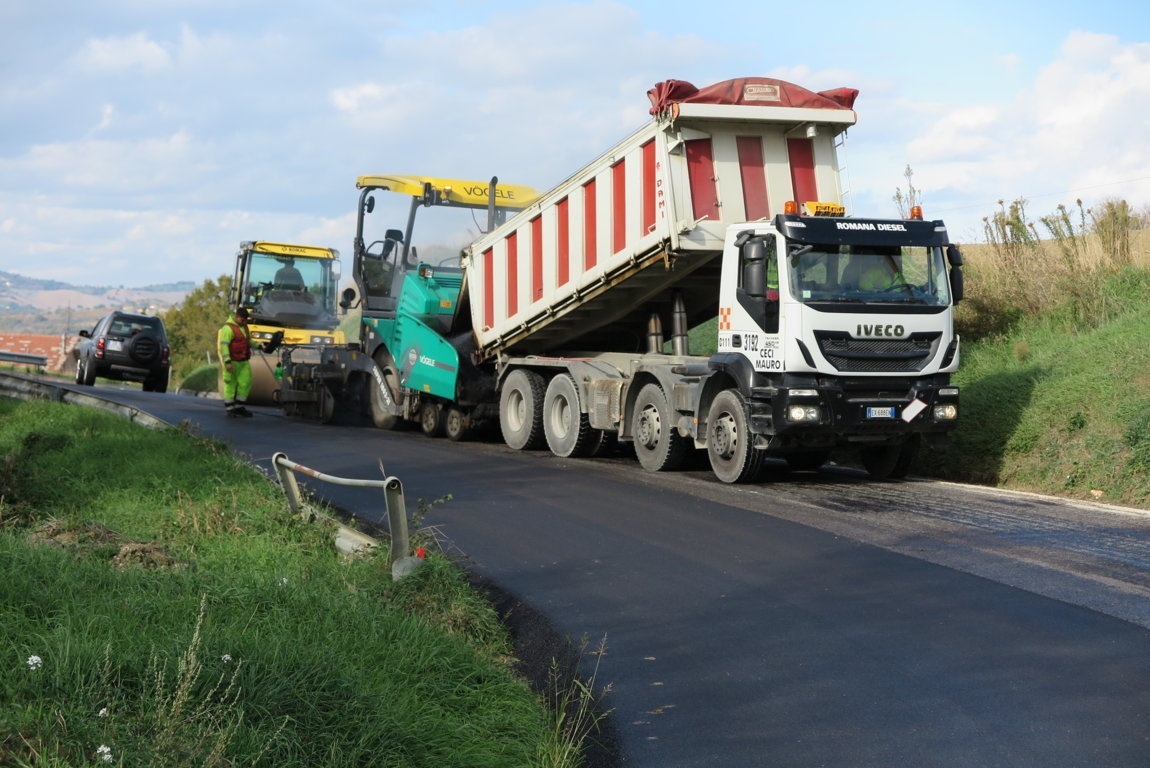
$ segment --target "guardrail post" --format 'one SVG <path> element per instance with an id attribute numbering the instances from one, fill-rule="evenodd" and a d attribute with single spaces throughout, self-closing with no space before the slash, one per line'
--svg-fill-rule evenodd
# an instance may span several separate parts
<path id="1" fill-rule="evenodd" d="M 285 494 L 290 510 L 295 514 L 303 516 L 303 504 L 298 484 L 293 471 L 279 459 L 287 459 L 286 454 L 280 452 L 273 455 L 273 465 Z"/>
<path id="2" fill-rule="evenodd" d="M 407 516 L 402 483 L 398 478 L 387 475 L 381 460 L 380 469 L 385 478 L 381 481 L 348 479 L 327 475 L 292 461 L 281 451 L 273 455 L 272 461 L 289 505 L 293 513 L 305 515 L 303 502 L 294 472 L 301 472 L 316 479 L 341 485 L 368 487 L 381 487 L 384 491 L 391 542 L 389 557 L 394 579 L 401 578 L 422 563 L 424 553 L 422 549 L 413 556 L 408 554 L 410 545 Z"/>
<path id="3" fill-rule="evenodd" d="M 392 542 L 391 558 L 393 562 L 400 557 L 407 555 L 410 545 L 406 511 L 402 484 L 398 478 L 389 477 L 384 489 L 386 505 Z"/>

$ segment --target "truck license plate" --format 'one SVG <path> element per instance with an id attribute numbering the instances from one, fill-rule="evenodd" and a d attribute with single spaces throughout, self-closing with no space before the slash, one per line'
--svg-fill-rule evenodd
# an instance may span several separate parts
<path id="1" fill-rule="evenodd" d="M 118 340 L 112 339 L 108 339 L 107 346 L 108 350 L 117 352 L 122 351 L 122 342 Z"/>
<path id="2" fill-rule="evenodd" d="M 887 406 L 883 407 L 866 407 L 866 417 L 868 420 L 873 419 L 892 419 L 896 417 L 896 407 L 892 406 Z"/>

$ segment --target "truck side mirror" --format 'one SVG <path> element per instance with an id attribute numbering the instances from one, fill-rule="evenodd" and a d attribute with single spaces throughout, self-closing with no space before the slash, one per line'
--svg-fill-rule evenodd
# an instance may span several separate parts
<path id="1" fill-rule="evenodd" d="M 765 260 L 766 250 L 764 241 L 760 238 L 755 238 L 746 242 L 742 247 L 742 289 L 748 296 L 761 297 L 765 295 L 766 267 Z"/>
<path id="2" fill-rule="evenodd" d="M 953 267 L 959 267 L 963 265 L 963 259 L 960 249 L 955 245 L 952 244 L 947 246 L 946 253 L 949 264 Z"/>
<path id="3" fill-rule="evenodd" d="M 963 297 L 964 286 L 963 275 L 961 264 L 952 266 L 950 273 L 950 281 L 953 300 L 953 304 L 959 303 Z"/>

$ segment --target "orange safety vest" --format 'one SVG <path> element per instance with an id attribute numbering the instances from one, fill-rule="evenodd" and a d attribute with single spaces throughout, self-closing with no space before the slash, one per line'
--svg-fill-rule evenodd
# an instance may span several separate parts
<path id="1" fill-rule="evenodd" d="M 251 349 L 250 340 L 246 331 L 230 321 L 225 324 L 232 329 L 233 337 L 228 345 L 229 359 L 235 361 L 245 361 L 251 359 Z"/>

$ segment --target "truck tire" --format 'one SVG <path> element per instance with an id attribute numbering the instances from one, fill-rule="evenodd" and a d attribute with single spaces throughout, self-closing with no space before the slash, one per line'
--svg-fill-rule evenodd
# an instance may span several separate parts
<path id="1" fill-rule="evenodd" d="M 530 370 L 516 369 L 509 374 L 501 388 L 499 414 L 501 431 L 506 445 L 517 450 L 536 450 L 545 446 L 545 438 L 543 427 L 543 401 L 546 387 L 542 376 Z"/>
<path id="2" fill-rule="evenodd" d="M 812 450 L 810 451 L 802 451 L 789 454 L 784 457 L 789 468 L 793 471 L 816 471 L 828 462 L 830 455 L 830 450 Z"/>
<path id="3" fill-rule="evenodd" d="M 445 433 L 449 440 L 457 442 L 465 440 L 468 436 L 470 429 L 467 414 L 459 408 L 452 406 L 447 411 L 444 425 Z"/>
<path id="4" fill-rule="evenodd" d="M 581 412 L 576 381 L 568 374 L 563 373 L 553 377 L 546 388 L 543 404 L 543 424 L 546 441 L 553 454 L 562 457 L 580 457 L 588 455 L 598 443 L 597 430 L 592 430 L 586 413 Z"/>
<path id="5" fill-rule="evenodd" d="M 890 479 L 904 479 L 909 473 L 918 455 L 922 442 L 921 435 L 915 434 L 909 437 L 901 447 L 899 457 L 890 475 Z"/>
<path id="6" fill-rule="evenodd" d="M 364 386 L 367 390 L 367 406 L 373 425 L 379 429 L 392 430 L 398 429 L 403 426 L 403 419 L 390 411 L 379 388 L 373 376 L 367 376 Z M 395 397 L 397 391 L 395 370 L 391 364 L 390 356 L 376 355 L 375 362 L 394 399 L 399 400 Z"/>
<path id="7" fill-rule="evenodd" d="M 421 406 L 420 413 L 420 420 L 422 431 L 429 437 L 440 437 L 444 435 L 445 431 L 445 417 L 444 412 L 438 403 L 430 402 L 426 402 Z"/>
<path id="8" fill-rule="evenodd" d="M 872 479 L 884 480 L 889 478 L 893 472 L 898 461 L 900 453 L 900 446 L 879 446 L 860 449 L 860 459 L 863 466 Z"/>
<path id="9" fill-rule="evenodd" d="M 713 472 L 717 478 L 726 483 L 741 483 L 753 481 L 760 475 L 765 458 L 765 452 L 753 447 L 753 436 L 750 431 L 745 401 L 741 394 L 734 390 L 724 390 L 716 396 L 709 409 L 707 420 L 707 452 Z"/>
<path id="10" fill-rule="evenodd" d="M 674 427 L 674 414 L 661 387 L 654 382 L 642 386 L 635 404 L 631 430 L 635 452 L 640 464 L 645 470 L 653 472 L 674 470 L 682 464 L 690 447 L 688 442 Z"/>
<path id="11" fill-rule="evenodd" d="M 860 453 L 861 462 L 868 473 L 874 480 L 899 480 L 905 478 L 909 472 L 921 445 L 921 441 L 918 435 L 913 435 L 901 444 L 864 449 Z"/>

